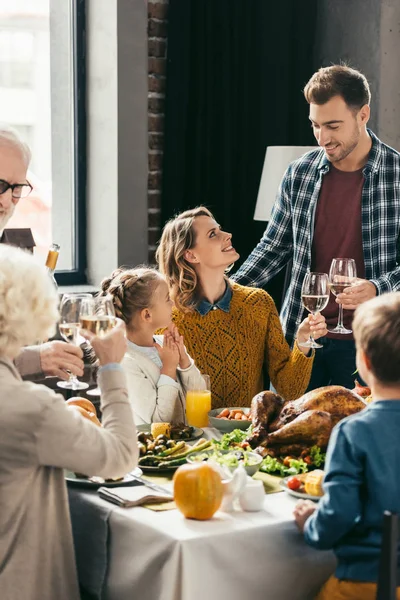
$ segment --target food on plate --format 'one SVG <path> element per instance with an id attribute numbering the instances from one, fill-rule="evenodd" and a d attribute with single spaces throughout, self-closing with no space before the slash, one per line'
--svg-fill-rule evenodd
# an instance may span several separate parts
<path id="1" fill-rule="evenodd" d="M 267 454 L 261 464 L 260 469 L 262 472 L 283 477 L 305 473 L 312 470 L 320 467 L 324 465 L 326 454 L 318 446 L 314 446 L 309 449 L 305 450 L 302 456 L 296 457 L 295 456 L 277 457 Z"/>
<path id="2" fill-rule="evenodd" d="M 79 397 L 73 397 L 66 401 L 66 405 L 73 406 L 80 406 L 89 412 L 96 414 L 96 409 L 93 403 L 89 400 L 85 398 Z"/>
<path id="3" fill-rule="evenodd" d="M 267 455 L 263 460 L 260 467 L 260 471 L 265 473 L 283 477 L 305 473 L 309 470 L 310 466 L 301 458 L 291 458 L 287 460 L 285 465 L 282 458 L 278 458 Z"/>
<path id="4" fill-rule="evenodd" d="M 211 519 L 220 506 L 222 501 L 223 493 L 223 487 L 220 476 L 213 468 L 206 463 L 200 462 L 201 463 L 188 464 L 180 467 L 174 475 L 174 498 L 177 508 L 185 517 L 200 520 L 206 520 Z"/>
<path id="5" fill-rule="evenodd" d="M 249 421 L 250 419 L 249 414 L 242 409 L 233 409 L 231 410 L 227 409 L 223 409 L 217 416 L 216 414 L 216 418 L 220 419 L 237 420 Z"/>
<path id="6" fill-rule="evenodd" d="M 165 437 L 170 438 L 171 428 L 171 424 L 169 423 L 155 422 L 151 424 L 151 433 L 154 438 L 155 438 L 159 435 L 165 435 Z"/>
<path id="7" fill-rule="evenodd" d="M 155 438 L 149 433 L 141 432 L 137 434 L 140 457 L 138 463 L 140 467 L 155 467 L 160 469 L 173 468 L 186 463 L 186 458 L 190 453 L 201 451 L 211 446 L 211 441 L 201 438 L 192 446 L 188 445 L 185 441 L 171 440 L 167 439 L 165 435 L 160 435 Z"/>
<path id="8" fill-rule="evenodd" d="M 368 398 L 371 394 L 371 390 L 368 386 L 364 386 L 356 379 L 355 378 L 354 383 L 355 386 L 352 391 L 364 398 Z"/>
<path id="9" fill-rule="evenodd" d="M 171 439 L 176 440 L 185 439 L 189 439 L 193 436 L 194 432 L 194 427 L 187 425 L 183 424 L 171 424 L 171 430 L 170 435 Z"/>
<path id="10" fill-rule="evenodd" d="M 307 494 L 315 496 L 322 496 L 324 493 L 322 485 L 324 477 L 324 471 L 320 470 L 315 470 L 306 474 L 304 481 L 304 489 Z"/>
<path id="11" fill-rule="evenodd" d="M 250 446 L 247 439 L 251 433 L 251 425 L 247 430 L 235 429 L 231 431 L 224 434 L 220 440 L 213 440 L 213 446 L 220 450 L 225 450 L 241 448 L 247 450 L 251 450 Z"/>
<path id="12" fill-rule="evenodd" d="M 323 484 L 324 472 L 321 470 L 315 470 L 310 472 L 288 477 L 286 480 L 286 488 L 301 494 L 306 494 L 318 498 L 324 495 L 322 484 Z"/>
<path id="13" fill-rule="evenodd" d="M 235 468 L 242 464 L 245 466 L 254 466 L 260 462 L 260 457 L 254 453 L 241 450 L 236 450 L 225 452 L 216 450 L 209 452 L 199 452 L 191 458 L 191 462 L 199 462 L 206 461 L 211 459 L 219 464 L 226 466 L 230 468 Z"/>
<path id="14" fill-rule="evenodd" d="M 85 418 L 89 420 L 96 425 L 101 427 L 101 423 L 94 412 L 90 412 L 81 406 L 79 405 L 70 405 L 73 410 L 77 411 Z"/>
<path id="15" fill-rule="evenodd" d="M 326 449 L 332 429 L 338 421 L 365 408 L 366 402 L 352 391 L 340 386 L 325 386 L 306 393 L 297 400 L 286 402 L 279 396 L 270 391 L 262 392 L 253 398 L 251 408 L 253 431 L 248 440 L 251 446 L 264 455 L 279 456 L 292 455 L 298 457 L 308 455 L 311 448 L 316 446 L 323 450 Z"/>

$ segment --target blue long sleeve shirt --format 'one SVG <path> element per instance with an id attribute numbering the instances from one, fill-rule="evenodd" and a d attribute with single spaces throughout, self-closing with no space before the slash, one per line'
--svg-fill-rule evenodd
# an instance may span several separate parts
<path id="1" fill-rule="evenodd" d="M 317 511 L 306 521 L 304 532 L 306 543 L 319 549 L 333 549 L 338 561 L 336 576 L 340 579 L 368 582 L 376 582 L 378 576 L 383 516 L 385 510 L 400 513 L 400 400 L 385 400 L 371 403 L 366 409 L 341 421 L 333 430 L 328 447 L 325 472 L 324 494 L 319 503 Z"/>

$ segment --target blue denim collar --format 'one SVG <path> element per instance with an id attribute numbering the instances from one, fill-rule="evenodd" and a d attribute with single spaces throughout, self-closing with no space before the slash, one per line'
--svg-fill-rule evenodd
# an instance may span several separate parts
<path id="1" fill-rule="evenodd" d="M 220 309 L 225 312 L 229 312 L 230 308 L 230 304 L 232 297 L 232 289 L 228 282 L 226 285 L 226 289 L 222 297 L 214 304 L 212 304 L 203 298 L 195 308 L 198 313 L 202 316 L 206 315 L 212 310 Z"/>

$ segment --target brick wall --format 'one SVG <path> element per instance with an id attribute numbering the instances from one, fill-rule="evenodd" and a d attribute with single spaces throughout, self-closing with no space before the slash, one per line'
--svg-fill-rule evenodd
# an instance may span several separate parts
<path id="1" fill-rule="evenodd" d="M 149 262 L 153 264 L 156 245 L 160 235 L 161 221 L 161 188 L 164 118 L 165 84 L 166 67 L 168 0 L 148 0 L 148 124 L 149 138 L 148 161 L 149 166 L 148 185 L 148 226 Z"/>

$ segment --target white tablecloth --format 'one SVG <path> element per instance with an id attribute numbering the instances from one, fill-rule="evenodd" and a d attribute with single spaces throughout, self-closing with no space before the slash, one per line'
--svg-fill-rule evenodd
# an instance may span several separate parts
<path id="1" fill-rule="evenodd" d="M 284 492 L 265 495 L 264 510 L 258 513 L 247 513 L 240 511 L 229 513 L 218 512 L 211 521 L 186 520 L 176 509 L 157 513 L 145 508 L 124 509 L 104 501 L 95 494 L 74 491 L 80 495 L 79 501 L 91 504 L 94 511 L 99 511 L 99 504 L 109 508 L 108 565 L 104 597 L 108 600 L 311 600 L 335 568 L 335 559 L 331 552 L 316 551 L 307 546 L 295 525 L 292 514 L 296 500 Z M 206 428 L 205 437 L 217 437 L 218 431 Z"/>
<path id="2" fill-rule="evenodd" d="M 266 495 L 264 511 L 257 513 L 217 513 L 212 520 L 203 522 L 187 520 L 176 510 L 156 513 L 144 508 L 125 509 L 114 507 L 110 516 L 111 541 L 106 589 L 106 599 L 114 600 L 311 600 L 324 582 L 334 570 L 335 562 L 333 554 L 314 550 L 306 546 L 292 519 L 292 512 L 295 501 L 284 493 Z"/>

